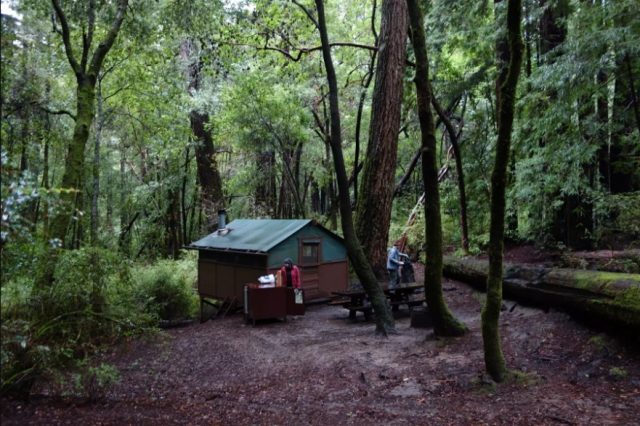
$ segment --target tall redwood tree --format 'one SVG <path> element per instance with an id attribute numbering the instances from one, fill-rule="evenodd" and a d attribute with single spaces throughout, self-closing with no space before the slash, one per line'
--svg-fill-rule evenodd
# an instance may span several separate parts
<path id="1" fill-rule="evenodd" d="M 382 6 L 381 26 L 377 59 L 368 144 L 363 167 L 356 213 L 356 233 L 377 277 L 384 277 L 386 272 L 386 254 L 393 198 L 399 133 L 403 92 L 403 81 L 406 58 L 406 43 L 408 27 L 408 20 L 406 0 L 384 0 Z"/>

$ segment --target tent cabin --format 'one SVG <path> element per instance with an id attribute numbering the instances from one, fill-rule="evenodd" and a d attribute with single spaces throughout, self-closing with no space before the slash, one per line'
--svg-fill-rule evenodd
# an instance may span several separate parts
<path id="1" fill-rule="evenodd" d="M 348 284 L 348 265 L 346 249 L 342 238 L 311 220 L 242 219 L 231 222 L 225 226 L 223 219 L 217 231 L 191 244 L 187 248 L 199 250 L 198 269 L 198 291 L 201 298 L 207 298 L 235 300 L 242 306 L 244 298 L 243 294 L 245 283 L 256 283 L 259 276 L 276 273 L 282 265 L 285 258 L 291 258 L 301 271 L 301 286 L 305 292 L 305 302 L 329 297 L 333 291 L 347 290 Z"/>

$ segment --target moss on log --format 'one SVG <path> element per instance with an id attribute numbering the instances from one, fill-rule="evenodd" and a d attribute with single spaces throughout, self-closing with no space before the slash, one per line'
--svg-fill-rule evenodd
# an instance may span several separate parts
<path id="1" fill-rule="evenodd" d="M 503 288 L 505 297 L 525 303 L 558 308 L 579 316 L 617 327 L 621 327 L 626 330 L 640 332 L 640 274 L 617 273 L 524 265 L 505 265 L 503 283 Z M 444 257 L 443 276 L 467 283 L 479 290 L 486 291 L 486 285 L 488 262 L 476 259 L 451 257 Z"/>

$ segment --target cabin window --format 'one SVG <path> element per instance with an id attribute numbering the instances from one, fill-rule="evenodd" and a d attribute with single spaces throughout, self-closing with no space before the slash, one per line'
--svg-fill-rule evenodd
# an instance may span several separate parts
<path id="1" fill-rule="evenodd" d="M 320 242 L 316 240 L 312 241 L 302 241 L 302 265 L 315 265 L 319 263 Z"/>

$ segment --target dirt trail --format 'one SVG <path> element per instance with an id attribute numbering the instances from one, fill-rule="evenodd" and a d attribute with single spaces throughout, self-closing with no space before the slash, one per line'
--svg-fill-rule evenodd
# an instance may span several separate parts
<path id="1" fill-rule="evenodd" d="M 119 367 L 123 379 L 103 399 L 93 403 L 41 397 L 28 404 L 2 400 L 2 424 L 176 424 L 291 425 L 452 424 L 621 425 L 640 424 L 640 353 L 617 340 L 584 327 L 562 313 L 527 308 L 506 300 L 501 319 L 503 346 L 509 367 L 526 372 L 520 380 L 494 387 L 485 379 L 479 318 L 482 295 L 457 282 L 444 281 L 445 295 L 454 313 L 467 324 L 471 332 L 458 339 L 434 339 L 429 330 L 411 328 L 408 316 L 396 318 L 398 334 L 385 339 L 374 335 L 374 325 L 363 321 L 351 322 L 341 307 L 311 306 L 305 316 L 284 322 L 261 322 L 255 327 L 246 324 L 240 315 L 171 330 L 154 339 L 133 341 L 105 355 L 105 360 Z"/>

